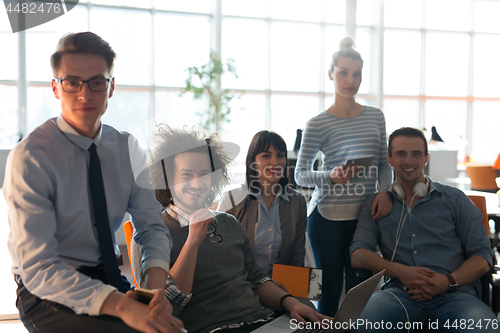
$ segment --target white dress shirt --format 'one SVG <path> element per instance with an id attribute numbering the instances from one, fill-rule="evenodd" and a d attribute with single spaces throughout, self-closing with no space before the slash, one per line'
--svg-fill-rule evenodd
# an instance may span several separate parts
<path id="1" fill-rule="evenodd" d="M 109 220 L 113 232 L 118 229 L 126 212 L 130 214 L 135 231 L 134 238 L 141 245 L 144 272 L 151 267 L 159 267 L 168 272 L 170 259 L 171 239 L 161 217 L 161 205 L 156 201 L 153 189 L 144 187 L 144 180 L 150 176 L 148 172 L 134 174 L 131 166 L 144 165 L 145 157 L 134 138 L 128 133 L 118 131 L 107 125 L 101 125 L 98 134 L 92 139 L 79 135 L 61 116 L 49 120 L 33 131 L 10 152 L 7 162 L 3 193 L 8 205 L 10 231 L 8 245 L 13 262 L 12 273 L 20 275 L 25 286 L 29 292 L 41 298 L 62 304 L 74 310 L 78 314 L 98 315 L 103 302 L 115 288 L 81 274 L 76 269 L 82 266 L 98 266 L 101 255 L 94 223 L 88 184 L 88 169 L 90 154 L 87 150 L 92 143 L 96 144 L 102 170 Z M 131 157 L 142 157 L 142 161 L 131 161 Z M 137 185 L 142 179 L 142 186 Z M 117 249 L 116 240 L 112 239 Z"/>

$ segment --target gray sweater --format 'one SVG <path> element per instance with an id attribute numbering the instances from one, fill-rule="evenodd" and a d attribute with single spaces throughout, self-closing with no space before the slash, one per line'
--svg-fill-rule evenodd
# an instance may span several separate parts
<path id="1" fill-rule="evenodd" d="M 207 332 L 219 326 L 235 323 L 250 322 L 267 316 L 266 312 L 262 310 L 258 297 L 251 288 L 266 276 L 256 261 L 247 236 L 240 224 L 232 215 L 221 214 L 215 219 L 223 242 L 213 243 L 208 240 L 208 236 L 199 248 L 194 277 L 191 300 L 184 306 L 180 306 L 172 300 L 171 302 L 174 308 L 173 314 L 181 320 L 189 332 Z M 187 238 L 189 231 L 189 227 L 181 227 L 178 221 L 164 213 L 163 215 L 164 221 L 170 232 L 173 246 L 171 253 L 171 266 L 173 266 Z"/>

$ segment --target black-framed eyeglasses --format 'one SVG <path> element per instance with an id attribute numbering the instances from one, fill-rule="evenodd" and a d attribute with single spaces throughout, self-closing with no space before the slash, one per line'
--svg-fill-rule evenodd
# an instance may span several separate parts
<path id="1" fill-rule="evenodd" d="M 105 91 L 109 88 L 109 84 L 114 78 L 96 78 L 84 81 L 80 80 L 72 79 L 63 79 L 55 78 L 54 81 L 61 84 L 63 91 L 67 92 L 72 93 L 80 92 L 82 88 L 84 83 L 87 83 L 89 88 L 93 92 L 100 92 Z"/>
<path id="2" fill-rule="evenodd" d="M 217 227 L 217 224 L 215 219 L 214 217 L 214 222 L 210 225 L 208 226 L 207 233 L 209 236 L 209 241 L 213 243 L 220 243 L 222 240 L 222 238 Z"/>

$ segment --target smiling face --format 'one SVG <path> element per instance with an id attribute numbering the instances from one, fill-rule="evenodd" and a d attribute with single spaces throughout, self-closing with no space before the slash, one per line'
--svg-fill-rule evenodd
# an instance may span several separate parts
<path id="1" fill-rule="evenodd" d="M 257 174 L 261 185 L 273 185 L 279 182 L 283 176 L 285 171 L 286 165 L 286 159 L 285 152 L 277 150 L 275 146 L 271 144 L 266 150 L 256 155 L 254 165 Z"/>
<path id="2" fill-rule="evenodd" d="M 354 97 L 357 93 L 362 80 L 362 68 L 363 64 L 361 60 L 355 59 L 348 57 L 343 57 L 338 59 L 338 63 L 333 69 L 333 74 L 330 69 L 328 73 L 331 81 L 332 79 L 334 82 L 336 95 L 342 96 L 346 98 L 350 98 Z"/>
<path id="3" fill-rule="evenodd" d="M 94 138 L 99 128 L 101 116 L 105 113 L 108 103 L 108 99 L 113 95 L 114 87 L 114 79 L 106 91 L 98 92 L 92 92 L 89 88 L 88 84 L 84 83 L 81 91 L 72 93 L 66 92 L 62 89 L 62 84 L 52 81 L 52 89 L 56 98 L 60 99 L 63 118 L 80 134 L 87 137 Z M 103 56 L 94 54 L 66 54 L 62 56 L 57 78 L 66 80 L 69 79 L 84 81 L 95 78 L 109 78 L 110 76 L 108 67 Z"/>
<path id="4" fill-rule="evenodd" d="M 210 159 L 208 153 L 198 152 L 186 152 L 175 155 L 174 162 L 173 183 L 169 186 L 175 205 L 190 215 L 201 208 L 205 208 L 206 198 L 209 197 L 211 189 L 211 168 Z"/>
<path id="5" fill-rule="evenodd" d="M 389 164 L 393 167 L 396 174 L 397 183 L 403 186 L 405 185 L 412 186 L 418 182 L 426 183 L 423 170 L 428 161 L 429 155 L 425 153 L 425 144 L 422 138 L 418 137 L 398 136 L 392 140 L 392 156 L 388 156 Z"/>

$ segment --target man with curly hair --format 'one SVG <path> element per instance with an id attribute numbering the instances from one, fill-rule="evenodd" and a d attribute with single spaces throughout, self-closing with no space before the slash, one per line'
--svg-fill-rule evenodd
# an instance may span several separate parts
<path id="1" fill-rule="evenodd" d="M 300 321 L 308 320 L 319 321 L 326 318 L 311 308 L 303 304 L 273 283 L 256 262 L 249 240 L 240 224 L 232 215 L 211 211 L 206 208 L 220 192 L 229 180 L 227 165 L 230 161 L 229 154 L 224 145 L 214 136 L 209 137 L 200 131 L 178 130 L 161 125 L 154 138 L 156 143 L 150 158 L 151 181 L 155 188 L 157 198 L 164 207 L 163 219 L 172 236 L 171 268 L 166 288 L 168 297 L 174 308 L 174 314 L 183 321 L 189 332 L 231 331 L 238 332 L 250 332 L 268 321 L 267 314 L 261 307 L 290 311 L 291 316 Z M 133 243 L 133 265 L 138 280 L 142 281 L 139 247 Z"/>

